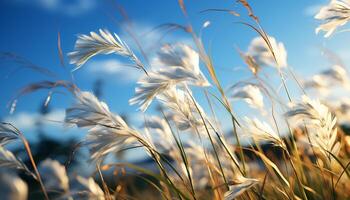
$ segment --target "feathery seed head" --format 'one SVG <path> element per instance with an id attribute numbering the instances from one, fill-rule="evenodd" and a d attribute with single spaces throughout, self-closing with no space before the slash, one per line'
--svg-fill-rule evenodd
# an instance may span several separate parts
<path id="1" fill-rule="evenodd" d="M 267 45 L 265 40 L 261 37 L 257 37 L 252 40 L 248 49 L 248 50 L 247 54 L 251 56 L 258 65 L 263 66 L 270 66 L 278 68 L 282 68 L 287 67 L 287 53 L 283 43 L 281 42 L 277 42 L 275 38 L 270 36 L 269 35 L 268 39 L 271 45 L 272 51 L 274 52 L 275 58 L 274 57 L 268 45 Z"/>
<path id="2" fill-rule="evenodd" d="M 200 116 L 200 114 L 205 115 L 203 110 L 198 103 L 194 101 L 188 92 L 181 88 L 172 87 L 157 97 L 159 101 L 163 104 L 166 109 L 167 107 L 167 117 L 176 123 L 178 128 L 181 130 L 187 130 L 195 127 L 198 129 L 203 129 L 203 121 Z"/>
<path id="3" fill-rule="evenodd" d="M 17 139 L 18 139 L 19 136 L 17 130 L 14 129 L 14 127 L 7 123 L 0 123 L 0 146 L 3 146 Z"/>
<path id="4" fill-rule="evenodd" d="M 329 4 L 321 8 L 319 12 L 315 15 L 315 19 L 321 20 L 325 22 L 322 24 L 317 28 L 316 29 L 316 33 L 318 33 L 322 31 L 326 32 L 324 36 L 324 37 L 328 37 L 333 34 L 336 29 L 341 26 L 345 25 L 350 19 L 350 1 L 348 0 L 331 0 Z"/>
<path id="5" fill-rule="evenodd" d="M 244 120 L 245 122 L 245 126 L 248 133 L 252 138 L 258 142 L 271 142 L 275 145 L 284 148 L 285 146 L 284 142 L 278 134 L 272 128 L 268 123 L 264 122 L 261 121 L 256 118 L 252 119 L 245 117 Z"/>
<path id="6" fill-rule="evenodd" d="M 234 86 L 229 89 L 233 91 L 232 92 L 231 99 L 235 100 L 237 99 L 241 99 L 247 102 L 251 107 L 261 109 L 264 107 L 263 96 L 260 90 L 256 85 L 250 84 L 246 84 L 242 86 Z"/>
<path id="7" fill-rule="evenodd" d="M 99 32 L 100 33 L 90 32 L 90 35 L 79 35 L 75 45 L 75 51 L 69 53 L 68 55 L 70 58 L 70 64 L 74 64 L 77 66 L 73 70 L 77 70 L 91 58 L 99 54 L 110 54 L 114 53 L 124 57 L 128 57 L 134 63 L 136 67 L 144 70 L 144 67 L 141 62 L 128 46 L 126 43 L 121 40 L 117 34 L 111 34 L 108 30 L 104 30 L 100 29 Z"/>
<path id="8" fill-rule="evenodd" d="M 68 192 L 69 188 L 69 181 L 68 176 L 67 176 L 65 167 L 61 165 L 58 161 L 49 159 L 47 159 L 40 163 L 39 167 L 39 171 L 41 175 L 43 182 L 45 186 L 49 191 L 56 192 L 61 192 L 63 193 Z"/>
<path id="9" fill-rule="evenodd" d="M 66 110 L 66 117 L 65 121 L 71 124 L 75 124 L 79 127 L 85 127 L 89 128 L 89 132 L 84 141 L 84 144 L 88 146 L 90 150 L 92 159 L 100 158 L 111 152 L 120 150 L 124 147 L 133 143 L 137 139 L 133 136 L 137 135 L 137 132 L 129 127 L 121 117 L 110 112 L 108 106 L 104 102 L 100 102 L 92 93 L 88 92 L 76 92 L 77 103 L 73 106 Z"/>
<path id="10" fill-rule="evenodd" d="M 0 185 L 1 185 L 0 189 L 1 199 L 10 200 L 27 200 L 28 196 L 28 187 L 26 183 L 20 178 L 17 175 L 10 172 L 5 171 L 1 170 L 3 171 L 0 171 Z"/>
<path id="11" fill-rule="evenodd" d="M 185 83 L 196 86 L 205 87 L 210 85 L 208 81 L 200 70 L 199 65 L 199 57 L 198 53 L 188 46 L 183 44 L 175 44 L 173 45 L 168 45 L 164 46 L 158 54 L 158 59 L 162 66 L 160 69 L 154 70 L 140 79 L 138 82 L 138 86 L 135 90 L 135 96 L 128 101 L 132 105 L 136 104 L 140 105 L 140 110 L 145 111 L 146 110 L 155 97 L 161 94 L 177 84 L 181 84 Z"/>
<path id="12" fill-rule="evenodd" d="M 73 199 L 77 199 L 96 200 L 105 200 L 104 194 L 102 190 L 98 184 L 90 177 L 91 178 L 85 178 L 80 176 L 76 176 L 71 182 L 71 190 L 70 192 Z"/>
<path id="13" fill-rule="evenodd" d="M 338 154 L 340 145 L 339 141 L 337 141 L 337 129 L 336 125 L 337 121 L 336 117 L 332 115 L 327 106 L 323 104 L 318 100 L 312 100 L 306 96 L 302 96 L 302 101 L 291 106 L 290 110 L 285 115 L 293 121 L 295 126 L 301 126 L 306 128 L 310 141 L 311 145 L 318 148 L 326 157 L 330 157 L 328 151 L 336 155 Z"/>
<path id="14" fill-rule="evenodd" d="M 9 168 L 20 170 L 22 170 L 26 172 L 30 172 L 29 171 L 25 164 L 16 157 L 12 152 L 7 150 L 3 147 L 0 144 L 0 168 Z"/>
<path id="15" fill-rule="evenodd" d="M 256 179 L 246 178 L 242 176 L 238 176 L 237 178 L 231 181 L 230 182 L 229 187 L 229 191 L 226 192 L 224 198 L 224 200 L 232 200 L 236 198 L 255 185 L 259 183 L 259 180 Z"/>

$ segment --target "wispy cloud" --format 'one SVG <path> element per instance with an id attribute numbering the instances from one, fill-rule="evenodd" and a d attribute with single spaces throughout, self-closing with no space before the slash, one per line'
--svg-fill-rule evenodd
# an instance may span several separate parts
<path id="1" fill-rule="evenodd" d="M 113 59 L 106 59 L 104 60 L 94 60 L 87 63 L 86 67 L 89 73 L 94 76 L 101 76 L 117 80 L 122 82 L 123 83 L 135 82 L 139 77 L 143 74 L 139 69 L 133 68 L 127 63 L 123 63 L 117 60 Z"/>
<path id="2" fill-rule="evenodd" d="M 46 115 L 44 116 L 39 115 L 39 113 L 23 112 L 16 113 L 16 114 L 5 117 L 4 122 L 11 123 L 15 126 L 22 131 L 31 131 L 37 128 L 38 122 L 40 122 L 44 127 L 47 126 L 62 126 L 62 122 L 64 121 L 65 114 L 64 110 L 57 109 L 52 111 Z"/>
<path id="3" fill-rule="evenodd" d="M 87 13 L 87 12 L 91 11 L 95 8 L 97 4 L 96 0 L 68 0 L 70 1 L 64 0 L 15 0 L 11 2 L 14 3 L 25 4 L 31 6 L 35 6 L 47 11 L 66 15 L 71 16 L 75 16 Z"/>
<path id="4" fill-rule="evenodd" d="M 305 8 L 304 10 L 304 14 L 308 16 L 315 16 L 319 11 L 325 4 L 313 4 L 315 5 L 311 5 Z"/>

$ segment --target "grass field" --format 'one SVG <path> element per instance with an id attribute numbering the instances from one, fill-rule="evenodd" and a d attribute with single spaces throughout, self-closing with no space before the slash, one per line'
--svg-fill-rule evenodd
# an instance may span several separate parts
<path id="1" fill-rule="evenodd" d="M 31 84 L 22 89 L 10 108 L 12 113 L 22 96 L 38 90 L 49 91 L 44 106 L 49 105 L 54 91 L 65 91 L 74 103 L 65 110 L 64 126 L 81 128 L 86 134 L 83 140 L 76 143 L 67 155 L 70 159 L 64 164 L 46 157 L 39 162 L 23 132 L 11 124 L 3 121 L 0 126 L 0 199 L 20 200 L 29 198 L 34 199 L 180 199 L 188 200 L 213 199 L 279 199 L 350 199 L 350 100 L 347 96 L 350 87 L 349 73 L 344 63 L 330 50 L 326 52 L 331 64 L 329 68 L 306 78 L 301 77 L 288 65 L 286 48 L 282 42 L 272 36 L 265 30 L 248 1 L 238 0 L 237 4 L 245 9 L 243 14 L 227 9 L 209 9 L 205 11 L 219 15 L 224 13 L 239 19 L 241 24 L 256 34 L 246 49 L 237 51 L 250 74 L 250 78 L 236 81 L 233 85 L 222 85 L 207 45 L 202 42 L 201 33 L 212 24 L 207 20 L 197 32 L 191 25 L 185 2 L 180 0 L 178 4 L 188 24 L 164 24 L 158 27 L 166 34 L 170 30 L 182 31 L 192 39 L 191 44 L 176 42 L 162 45 L 153 59 L 147 59 L 147 54 L 140 45 L 134 50 L 116 33 L 103 29 L 78 36 L 73 50 L 66 56 L 58 46 L 61 60 L 67 57 L 72 67 L 71 74 L 84 70 L 85 64 L 96 56 L 109 54 L 128 61 L 125 70 L 135 68 L 143 74 L 136 83 L 135 94 L 129 101 L 129 105 L 137 105 L 143 118 L 141 127 L 132 125 L 121 115 L 111 112 L 107 104 L 102 101 L 92 92 L 81 90 L 73 80 L 49 80 Z M 315 28 L 317 34 L 323 34 L 328 40 L 336 32 L 347 32 L 343 27 L 350 19 L 350 0 L 332 0 L 314 16 L 321 24 Z M 70 161 L 74 159 L 74 152 L 81 148 L 89 149 L 89 164 L 95 167 L 90 177 L 82 177 L 70 169 Z M 128 151 L 145 153 L 145 162 L 119 162 L 115 158 Z M 253 110 L 251 115 L 241 116 L 236 113 L 237 101 Z M 24 150 L 22 154 L 9 151 L 7 145 L 17 141 Z M 229 122 L 229 131 L 224 130 L 223 120 Z M 32 67 L 32 70 L 46 70 Z"/>

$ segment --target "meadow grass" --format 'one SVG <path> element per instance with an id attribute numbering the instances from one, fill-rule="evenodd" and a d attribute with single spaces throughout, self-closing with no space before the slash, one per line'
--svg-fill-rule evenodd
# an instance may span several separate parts
<path id="1" fill-rule="evenodd" d="M 238 51 L 251 75 L 249 80 L 242 80 L 229 87 L 223 87 L 217 75 L 216 68 L 200 37 L 189 22 L 185 25 L 169 24 L 162 26 L 182 30 L 193 39 L 193 46 L 182 43 L 166 44 L 161 47 L 155 59 L 157 64 L 143 63 L 147 58 L 139 58 L 134 52 L 117 34 L 102 30 L 85 35 L 79 35 L 74 50 L 68 54 L 71 63 L 74 67 L 72 71 L 83 70 L 85 62 L 100 54 L 115 54 L 129 59 L 128 67 L 132 66 L 144 73 L 137 83 L 134 97 L 129 100 L 130 105 L 138 105 L 140 112 L 146 113 L 151 104 L 158 104 L 157 112 L 152 116 L 145 114 L 143 126 L 136 128 L 129 124 L 119 115 L 110 111 L 108 105 L 97 98 L 93 93 L 81 90 L 70 80 L 40 82 L 29 85 L 20 92 L 11 109 L 13 111 L 18 98 L 22 95 L 41 89 L 49 89 L 49 93 L 46 104 L 51 100 L 51 91 L 61 88 L 70 92 L 75 101 L 66 111 L 65 124 L 87 130 L 86 136 L 77 146 L 89 148 L 91 164 L 96 165 L 95 172 L 89 178 L 68 174 L 65 167 L 57 161 L 48 159 L 37 165 L 33 156 L 28 142 L 17 128 L 5 122 L 0 125 L 0 182 L 11 187 L 0 187 L 0 193 L 6 199 L 27 199 L 28 187 L 15 173 L 21 172 L 37 181 L 41 185 L 42 198 L 53 199 L 202 199 L 350 199 L 350 137 L 344 125 L 350 106 L 350 101 L 341 97 L 335 102 L 309 95 L 309 89 L 329 96 L 333 88 L 343 88 L 346 92 L 349 87 L 349 77 L 345 66 L 337 63 L 330 68 L 304 80 L 299 79 L 288 65 L 287 54 L 284 44 L 268 34 L 261 25 L 251 6 L 244 0 L 237 1 L 246 9 L 249 19 L 240 23 L 251 28 L 257 35 L 251 42 L 246 52 Z M 324 31 L 327 38 L 338 28 L 346 24 L 350 18 L 350 2 L 346 0 L 333 0 L 326 6 L 314 17 L 324 22 L 315 31 Z M 111 162 L 106 156 L 135 149 L 145 152 L 157 168 L 152 171 L 132 163 Z M 16 140 L 22 141 L 32 166 L 27 166 L 11 152 L 5 149 L 5 145 Z M 235 111 L 235 101 L 243 101 L 261 115 L 249 116 L 238 116 Z M 264 71 L 269 67 L 275 70 L 275 75 L 281 84 L 282 94 L 264 75 Z M 217 116 L 223 116 L 217 108 L 218 104 L 230 120 L 230 135 L 226 135 Z M 237 17 L 241 17 L 236 11 L 221 9 L 209 9 L 204 12 L 227 12 Z M 204 94 L 208 105 L 202 107 L 197 100 L 197 92 Z M 291 93 L 288 87 L 293 83 L 303 94 L 298 96 Z M 183 1 L 178 1 L 185 18 L 189 21 L 186 6 Z M 203 23 L 202 30 L 210 25 L 210 21 Z M 113 186 L 107 182 L 112 179 L 117 180 Z M 63 54 L 60 48 L 60 56 L 63 63 Z M 11 172 L 13 176 L 5 176 Z M 141 45 L 139 51 L 143 52 Z"/>

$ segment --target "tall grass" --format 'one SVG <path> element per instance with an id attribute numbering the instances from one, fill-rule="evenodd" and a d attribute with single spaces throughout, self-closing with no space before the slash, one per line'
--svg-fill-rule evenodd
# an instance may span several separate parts
<path id="1" fill-rule="evenodd" d="M 349 99 L 335 103 L 308 95 L 310 89 L 329 96 L 333 87 L 348 89 L 349 76 L 345 67 L 339 63 L 307 80 L 299 80 L 288 65 L 285 46 L 266 32 L 246 0 L 237 1 L 247 10 L 250 20 L 240 22 L 257 34 L 245 52 L 238 52 L 251 72 L 251 79 L 240 81 L 230 87 L 223 87 L 216 72 L 216 68 L 200 37 L 189 23 L 185 25 L 167 24 L 171 28 L 180 28 L 193 38 L 194 46 L 182 43 L 166 44 L 159 51 L 155 59 L 160 67 L 142 62 L 119 36 L 106 30 L 79 36 L 73 52 L 69 53 L 70 63 L 75 65 L 73 71 L 79 69 L 83 71 L 85 62 L 100 54 L 116 54 L 130 59 L 131 65 L 145 73 L 137 83 L 134 97 L 128 102 L 132 105 L 138 105 L 140 112 L 145 113 L 144 126 L 136 128 L 129 124 L 119 115 L 111 112 L 106 104 L 87 91 L 82 91 L 71 81 L 48 81 L 33 84 L 23 89 L 20 95 L 39 89 L 53 90 L 61 86 L 71 93 L 76 103 L 66 109 L 65 124 L 87 129 L 87 136 L 78 146 L 89 148 L 91 162 L 96 164 L 96 176 L 101 181 L 99 186 L 93 179 L 74 175 L 68 175 L 64 166 L 53 160 L 46 160 L 37 167 L 31 153 L 28 142 L 20 131 L 11 125 L 4 123 L 0 125 L 0 167 L 12 170 L 22 170 L 39 182 L 45 199 L 228 199 L 350 199 L 350 193 L 350 158 L 350 136 L 343 131 L 341 126 L 350 107 Z M 326 21 L 315 32 L 326 31 L 325 37 L 330 36 L 339 26 L 343 26 L 350 18 L 350 3 L 346 0 L 332 0 L 329 4 L 321 9 L 315 18 Z M 131 163 L 113 163 L 106 156 L 119 152 L 132 150 L 145 151 L 158 169 L 150 170 Z M 11 189 L 0 189 L 2 193 L 17 199 L 26 199 L 27 187 L 17 176 L 10 177 L 0 176 L 0 182 L 14 185 Z M 16 139 L 21 139 L 32 162 L 33 172 L 10 152 L 3 147 Z M 261 115 L 253 116 L 237 116 L 235 102 L 241 100 Z M 275 68 L 275 76 L 280 79 L 283 94 L 263 75 L 267 67 Z M 232 137 L 224 133 L 218 116 L 223 116 L 217 105 L 223 108 L 226 116 L 230 116 Z M 115 177 L 137 177 L 137 181 L 131 183 L 127 180 L 118 178 L 117 187 L 112 189 L 105 177 L 111 178 L 111 168 Z M 201 106 L 197 100 L 197 93 L 203 91 L 209 106 Z M 146 114 L 151 104 L 158 104 L 157 112 L 152 117 Z M 292 94 L 288 86 L 293 84 L 302 91 L 302 95 Z M 223 9 L 209 9 L 205 11 L 228 12 L 237 17 L 241 16 L 237 12 Z M 180 7 L 188 21 L 188 15 L 184 1 L 179 1 Z M 143 182 L 147 185 L 146 189 L 138 188 L 135 182 Z M 202 28 L 209 26 L 211 22 L 206 22 Z"/>

